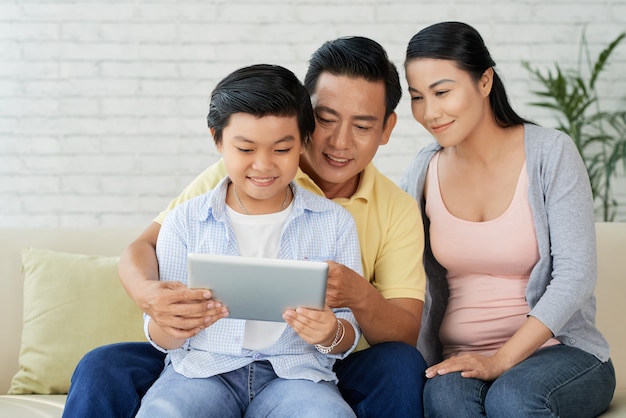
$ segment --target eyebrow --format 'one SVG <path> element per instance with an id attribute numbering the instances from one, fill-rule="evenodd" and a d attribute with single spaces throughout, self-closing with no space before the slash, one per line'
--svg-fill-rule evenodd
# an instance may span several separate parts
<path id="1" fill-rule="evenodd" d="M 291 135 L 287 135 L 273 142 L 275 143 L 272 144 L 277 144 L 285 142 L 289 142 L 297 139 L 295 137 Z M 255 143 L 255 141 L 246 137 L 238 135 L 233 137 L 234 140 L 236 140 L 248 143 Z"/>
<path id="2" fill-rule="evenodd" d="M 429 89 L 432 89 L 436 87 L 441 84 L 448 82 L 455 82 L 455 80 L 449 79 L 442 79 L 433 83 L 428 86 Z M 418 92 L 418 90 L 410 86 L 409 86 L 408 90 L 411 92 Z"/>
<path id="3" fill-rule="evenodd" d="M 316 106 L 314 110 L 317 112 L 318 111 L 326 112 L 338 117 L 340 116 L 338 112 L 335 110 L 331 108 L 324 106 Z M 356 115 L 351 118 L 356 120 L 371 121 L 376 121 L 380 119 L 375 116 L 371 115 Z"/>

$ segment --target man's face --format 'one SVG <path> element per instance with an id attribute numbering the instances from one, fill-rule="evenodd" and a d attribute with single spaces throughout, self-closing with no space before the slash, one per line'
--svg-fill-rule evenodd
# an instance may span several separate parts
<path id="1" fill-rule="evenodd" d="M 385 86 L 383 81 L 371 82 L 361 78 L 352 78 L 345 76 L 338 76 L 325 72 L 320 75 L 311 98 L 316 120 L 316 126 L 311 143 L 301 158 L 300 166 L 316 183 L 323 191 L 328 198 L 352 196 L 356 191 L 361 173 L 372 160 L 379 146 L 387 143 L 396 121 L 395 112 L 384 124 L 385 106 Z"/>

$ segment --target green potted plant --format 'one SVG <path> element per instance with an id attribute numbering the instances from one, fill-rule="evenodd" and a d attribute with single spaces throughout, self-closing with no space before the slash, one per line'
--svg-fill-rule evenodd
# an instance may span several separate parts
<path id="1" fill-rule="evenodd" d="M 619 206 L 612 193 L 612 181 L 616 178 L 620 166 L 626 167 L 626 110 L 606 111 L 601 109 L 599 97 L 596 88 L 596 82 L 606 66 L 610 56 L 615 49 L 626 36 L 626 32 L 622 33 L 601 51 L 595 62 L 592 63 L 584 29 L 583 31 L 577 69 L 562 69 L 557 62 L 553 69 L 544 71 L 533 67 L 526 60 L 522 64 L 541 85 L 543 89 L 532 92 L 544 100 L 531 103 L 531 105 L 547 108 L 555 112 L 558 125 L 556 128 L 570 135 L 576 144 L 587 168 L 592 188 L 593 195 L 597 205 L 597 217 L 604 221 L 613 221 Z"/>

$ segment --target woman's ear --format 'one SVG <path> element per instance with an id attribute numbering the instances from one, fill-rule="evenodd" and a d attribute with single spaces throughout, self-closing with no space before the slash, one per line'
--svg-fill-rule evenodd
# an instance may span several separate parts
<path id="1" fill-rule="evenodd" d="M 494 70 L 493 67 L 489 67 L 482 75 L 478 83 L 479 90 L 484 97 L 488 97 L 491 91 L 493 83 Z"/>

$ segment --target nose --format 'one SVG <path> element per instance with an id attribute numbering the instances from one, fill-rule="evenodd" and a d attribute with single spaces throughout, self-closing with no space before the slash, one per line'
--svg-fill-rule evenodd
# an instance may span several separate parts
<path id="1" fill-rule="evenodd" d="M 272 168 L 273 164 L 273 161 L 271 152 L 257 152 L 254 159 L 252 164 L 252 168 L 259 171 L 263 171 Z"/>
<path id="2" fill-rule="evenodd" d="M 330 133 L 329 144 L 336 149 L 348 149 L 349 145 L 352 140 L 352 132 L 351 128 L 349 124 L 343 123 L 338 123 L 334 130 Z"/>
<path id="3" fill-rule="evenodd" d="M 428 122 L 438 119 L 440 116 L 440 108 L 435 100 L 428 100 L 424 99 L 424 105 L 423 116 L 425 121 Z"/>

